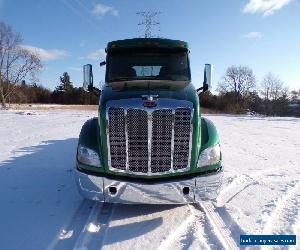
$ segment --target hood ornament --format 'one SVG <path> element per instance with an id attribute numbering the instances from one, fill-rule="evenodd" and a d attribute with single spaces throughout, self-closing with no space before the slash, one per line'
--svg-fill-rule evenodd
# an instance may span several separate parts
<path id="1" fill-rule="evenodd" d="M 157 103 L 158 95 L 143 95 L 141 96 L 143 101 L 144 101 L 143 104 L 143 106 L 148 108 L 152 108 L 157 106 Z"/>

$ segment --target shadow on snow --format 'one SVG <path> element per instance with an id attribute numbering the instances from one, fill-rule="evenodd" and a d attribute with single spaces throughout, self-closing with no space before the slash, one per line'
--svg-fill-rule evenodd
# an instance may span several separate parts
<path id="1" fill-rule="evenodd" d="M 1 205 L 0 210 L 0 232 L 1 249 L 44 249 L 58 246 L 60 233 L 64 230 L 73 230 L 74 233 L 68 241 L 73 244 L 83 228 L 85 224 L 90 211 L 93 205 L 93 201 L 84 201 L 78 194 L 73 176 L 73 172 L 75 161 L 74 157 L 76 152 L 77 138 L 72 138 L 64 140 L 58 140 L 46 141 L 37 146 L 24 148 L 17 151 L 22 155 L 0 163 L 0 181 L 1 185 L 0 194 Z M 115 226 L 107 226 L 110 236 L 105 240 L 105 244 L 111 244 L 117 241 L 122 241 L 134 238 L 153 230 L 162 224 L 163 218 L 159 217 L 148 220 L 136 222 Z M 174 208 L 176 206 L 168 205 L 115 205 L 113 220 L 124 220 L 133 217 L 147 215 Z M 72 246 L 61 244 L 68 248 Z"/>
<path id="2" fill-rule="evenodd" d="M 1 182 L 0 197 L 1 201 L 0 214 L 0 233 L 1 248 L 6 249 L 45 249 L 49 243 L 57 234 L 61 227 L 62 222 L 66 219 L 70 217 L 70 211 L 74 211 L 81 199 L 77 194 L 73 176 L 74 158 L 77 141 L 78 140 L 74 138 L 64 140 L 46 141 L 38 146 L 23 148 L 15 152 L 23 155 L 4 162 L 0 162 L 0 184 Z"/>

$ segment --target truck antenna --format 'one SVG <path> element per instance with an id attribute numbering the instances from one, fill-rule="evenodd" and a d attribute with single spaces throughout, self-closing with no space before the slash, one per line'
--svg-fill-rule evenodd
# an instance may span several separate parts
<path id="1" fill-rule="evenodd" d="M 142 17 L 143 20 L 137 24 L 140 26 L 142 25 L 145 27 L 144 36 L 145 38 L 149 38 L 153 37 L 152 31 L 152 27 L 159 25 L 157 26 L 159 26 L 158 30 L 160 31 L 160 22 L 153 19 L 162 13 L 161 11 L 139 11 L 135 13 L 137 14 L 137 15 Z"/>

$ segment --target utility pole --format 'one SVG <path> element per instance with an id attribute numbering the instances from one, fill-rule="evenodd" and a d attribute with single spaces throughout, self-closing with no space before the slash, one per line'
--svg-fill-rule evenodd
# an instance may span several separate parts
<path id="1" fill-rule="evenodd" d="M 137 24 L 140 26 L 142 26 L 143 25 L 145 29 L 144 32 L 144 36 L 145 38 L 149 38 L 153 37 L 152 31 L 152 27 L 161 25 L 160 24 L 160 22 L 153 19 L 156 19 L 154 18 L 161 14 L 161 11 L 139 11 L 135 13 L 143 18 L 143 20 Z M 160 28 L 157 29 L 160 31 Z"/>

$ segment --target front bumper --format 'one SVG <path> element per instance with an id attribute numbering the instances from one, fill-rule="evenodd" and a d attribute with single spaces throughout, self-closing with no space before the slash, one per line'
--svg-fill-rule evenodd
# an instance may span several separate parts
<path id="1" fill-rule="evenodd" d="M 219 171 L 195 177 L 159 181 L 147 182 L 114 179 L 111 177 L 103 177 L 91 175 L 75 170 L 75 177 L 79 192 L 84 198 L 101 202 L 130 204 L 134 203 L 157 204 L 180 204 L 193 203 L 201 200 L 214 199 L 216 198 L 221 186 L 223 173 L 222 168 Z"/>

